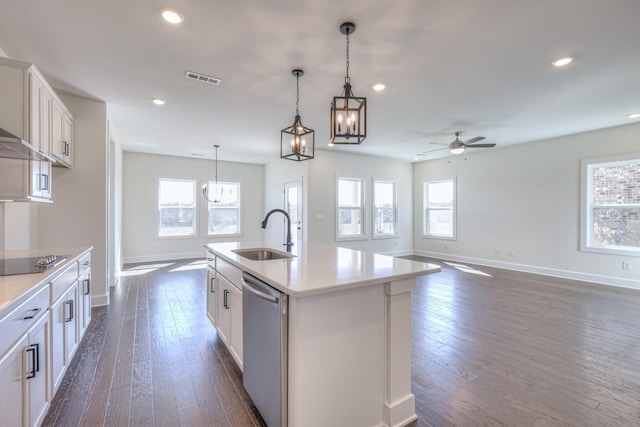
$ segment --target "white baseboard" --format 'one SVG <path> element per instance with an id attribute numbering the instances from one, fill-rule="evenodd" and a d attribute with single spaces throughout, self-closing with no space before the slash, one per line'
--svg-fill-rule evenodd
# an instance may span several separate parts
<path id="1" fill-rule="evenodd" d="M 186 259 L 203 258 L 204 260 L 205 255 L 205 251 L 203 250 L 198 252 L 175 254 L 164 254 L 143 256 L 127 257 L 122 258 L 122 264 L 139 263 L 149 262 L 168 261 L 176 260 L 181 259 Z"/>
<path id="2" fill-rule="evenodd" d="M 411 250 L 401 250 L 384 252 L 380 252 L 381 255 L 394 256 L 392 257 L 407 256 L 414 255 L 414 251 L 410 249 Z"/>
<path id="3" fill-rule="evenodd" d="M 550 268 L 497 261 L 484 259 L 453 255 L 451 254 L 414 250 L 413 255 L 440 259 L 448 261 L 464 262 L 474 264 L 542 275 L 575 280 L 625 288 L 640 289 L 640 282 L 635 280 L 570 271 Z"/>
<path id="4" fill-rule="evenodd" d="M 91 298 L 91 307 L 104 306 L 109 305 L 109 297 L 108 293 L 103 295 L 92 295 Z"/>

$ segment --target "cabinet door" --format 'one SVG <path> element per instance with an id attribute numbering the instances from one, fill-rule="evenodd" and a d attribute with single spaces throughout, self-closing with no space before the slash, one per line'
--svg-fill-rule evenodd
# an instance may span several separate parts
<path id="1" fill-rule="evenodd" d="M 215 290 L 216 284 L 216 273 L 214 269 L 207 268 L 207 289 L 206 298 L 207 316 L 214 327 L 216 326 L 216 294 Z"/>
<path id="2" fill-rule="evenodd" d="M 73 163 L 73 123 L 71 119 L 67 114 L 63 114 L 63 130 L 64 154 L 64 160 L 67 165 L 71 167 Z"/>
<path id="3" fill-rule="evenodd" d="M 66 294 L 64 304 L 65 308 L 64 312 L 65 318 L 65 366 L 68 366 L 77 347 L 79 341 L 78 318 L 77 311 L 78 313 L 78 286 L 77 281 Z"/>
<path id="4" fill-rule="evenodd" d="M 50 344 L 51 348 L 51 352 L 52 390 L 55 393 L 63 377 L 66 361 L 65 328 L 66 330 L 65 313 L 67 311 L 66 296 L 62 296 L 51 308 L 51 326 L 51 340 Z"/>
<path id="5" fill-rule="evenodd" d="M 24 361 L 25 357 L 24 350 L 28 342 L 28 338 L 26 335 L 9 350 L 5 354 L 0 360 L 0 418 L 2 425 L 11 426 L 22 426 L 24 417 L 23 404 Z"/>
<path id="6" fill-rule="evenodd" d="M 218 274 L 216 279 L 218 284 L 217 325 L 218 334 L 229 347 L 230 344 L 231 322 L 231 293 L 230 288 L 233 287 L 223 275 Z"/>
<path id="7" fill-rule="evenodd" d="M 241 368 L 242 368 L 243 353 L 243 326 L 242 303 L 242 293 L 239 289 L 232 285 L 231 285 L 229 290 L 230 292 L 229 296 L 231 309 L 231 317 L 230 321 L 231 325 L 231 333 L 230 348 Z"/>
<path id="8" fill-rule="evenodd" d="M 90 322 L 91 318 L 91 270 L 87 270 L 83 275 L 80 280 L 79 287 L 80 285 L 80 293 L 79 297 L 81 308 L 79 306 L 79 316 L 81 316 L 80 322 L 80 334 L 79 339 L 81 339 L 84 333 Z"/>
<path id="9" fill-rule="evenodd" d="M 25 386 L 25 395 L 27 403 L 28 423 L 29 426 L 38 426 L 44 418 L 49 407 L 51 392 L 48 387 L 49 381 L 49 316 L 47 312 L 34 326 L 30 331 L 28 335 L 29 342 L 25 352 L 26 358 L 27 372 Z"/>
<path id="10" fill-rule="evenodd" d="M 64 160 L 65 154 L 65 146 L 63 132 L 63 112 L 61 108 L 58 104 L 54 102 L 52 106 L 51 131 L 52 136 L 51 141 L 51 152 L 57 159 Z"/>

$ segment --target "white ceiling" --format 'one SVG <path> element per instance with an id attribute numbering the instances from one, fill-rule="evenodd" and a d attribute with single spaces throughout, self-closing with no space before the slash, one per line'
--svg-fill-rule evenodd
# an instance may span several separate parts
<path id="1" fill-rule="evenodd" d="M 304 68 L 305 74 L 300 80 L 300 107 L 303 124 L 316 130 L 316 150 L 342 150 L 412 161 L 416 153 L 440 148 L 430 142 L 449 143 L 455 130 L 465 131 L 461 139 L 482 135 L 500 147 L 633 122 L 626 115 L 640 111 L 640 4 L 639 0 L 353 0 L 349 1 L 219 0 L 49 0 L 45 1 L 1 0 L 0 5 L 0 48 L 11 58 L 35 63 L 56 88 L 106 101 L 124 150 L 187 156 L 195 153 L 214 158 L 213 144 L 220 144 L 219 159 L 263 163 L 279 158 L 280 130 L 292 124 L 295 112 L 295 79 L 291 74 L 292 68 Z M 338 31 L 343 21 L 352 21 L 358 26 L 351 38 L 351 79 L 355 94 L 368 98 L 368 136 L 361 146 L 327 148 L 330 100 L 341 93 L 345 72 L 345 36 Z M 187 69 L 223 79 L 220 87 L 184 80 Z M 186 17 L 180 26 L 171 26 L 160 19 L 160 8 L 175 8 Z M 553 68 L 551 61 L 565 55 L 575 56 L 575 62 L 563 69 Z M 384 82 L 388 88 L 379 94 L 371 89 L 375 82 Z M 154 96 L 168 101 L 162 108 L 150 103 Z M 421 159 L 448 155 L 446 149 Z"/>

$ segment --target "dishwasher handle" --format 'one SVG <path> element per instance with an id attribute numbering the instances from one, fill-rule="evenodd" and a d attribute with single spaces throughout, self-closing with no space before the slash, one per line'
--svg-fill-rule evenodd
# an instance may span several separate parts
<path id="1" fill-rule="evenodd" d="M 272 303 L 278 303 L 279 299 L 276 296 L 263 292 L 264 286 L 259 280 L 250 275 L 243 272 L 242 276 L 243 290 L 247 290 L 257 296 Z"/>

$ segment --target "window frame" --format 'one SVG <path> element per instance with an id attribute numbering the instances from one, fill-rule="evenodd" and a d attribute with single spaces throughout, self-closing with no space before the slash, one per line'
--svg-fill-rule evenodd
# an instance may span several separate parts
<path id="1" fill-rule="evenodd" d="M 371 223 L 372 235 L 372 239 L 390 239 L 399 237 L 398 224 L 398 203 L 397 199 L 398 191 L 398 184 L 396 181 L 382 180 L 372 178 L 372 218 Z M 376 230 L 376 212 L 378 208 L 376 205 L 376 184 L 389 184 L 393 185 L 393 204 L 392 208 L 379 208 L 393 211 L 393 233 L 378 233 Z"/>
<path id="2" fill-rule="evenodd" d="M 237 209 L 238 213 L 238 229 L 237 233 L 212 234 L 209 230 L 209 211 L 211 203 L 213 202 L 205 201 L 206 217 L 206 229 L 207 237 L 213 238 L 236 237 L 241 237 L 243 232 L 243 189 L 242 182 L 238 181 L 218 181 L 218 184 L 237 185 L 238 191 L 238 208 L 223 208 L 221 207 L 213 209 Z M 207 180 L 205 183 L 208 187 L 207 188 L 209 191 L 209 184 L 216 182 Z"/>
<path id="3" fill-rule="evenodd" d="M 197 195 L 198 181 L 194 178 L 183 178 L 160 176 L 156 176 L 155 206 L 156 212 L 155 219 L 155 239 L 165 240 L 166 239 L 194 239 L 199 237 L 198 216 L 198 206 Z M 162 181 L 185 182 L 191 182 L 193 185 L 193 233 L 186 235 L 160 235 L 161 222 L 160 189 L 161 183 Z"/>
<path id="4" fill-rule="evenodd" d="M 366 205 L 366 179 L 362 178 L 343 176 L 336 176 L 335 211 L 335 223 L 336 241 L 350 241 L 367 240 L 368 238 L 367 234 Z M 341 180 L 361 182 L 361 188 L 360 207 L 345 206 L 341 206 L 339 202 L 339 185 Z M 341 208 L 346 209 L 357 209 L 361 211 L 361 234 L 355 235 L 342 235 L 340 232 L 340 215 L 339 213 Z"/>
<path id="5" fill-rule="evenodd" d="M 448 178 L 428 180 L 423 181 L 422 192 L 422 233 L 421 237 L 426 239 L 457 240 L 457 177 Z M 428 205 L 428 186 L 431 184 L 443 183 L 446 182 L 452 182 L 452 208 L 429 209 Z M 429 217 L 428 212 L 430 210 L 452 210 L 452 235 L 447 235 L 428 232 L 427 227 Z"/>
<path id="6" fill-rule="evenodd" d="M 640 153 L 634 153 L 625 155 L 600 158 L 585 159 L 581 160 L 581 187 L 580 216 L 580 252 L 587 252 L 627 256 L 640 257 L 640 247 L 636 248 L 629 246 L 616 247 L 612 246 L 596 246 L 593 241 L 594 217 L 593 212 L 594 208 L 613 205 L 595 205 L 593 199 L 593 175 L 592 170 L 596 168 L 601 167 L 620 165 L 632 163 L 640 165 Z M 628 205 L 623 206 L 633 208 L 637 205 L 640 209 L 640 203 L 634 204 Z"/>

